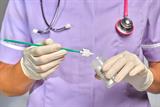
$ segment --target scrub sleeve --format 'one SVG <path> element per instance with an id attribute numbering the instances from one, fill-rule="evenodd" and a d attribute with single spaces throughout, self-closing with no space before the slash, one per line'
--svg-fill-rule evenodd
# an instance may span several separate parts
<path id="1" fill-rule="evenodd" d="M 152 4 L 150 6 L 149 10 L 147 23 L 146 32 L 144 35 L 143 39 L 143 43 L 142 47 L 144 55 L 150 63 L 151 62 L 155 62 L 160 61 L 160 0 L 152 0 Z"/>
<path id="2" fill-rule="evenodd" d="M 2 39 L 6 38 L 7 39 L 19 40 L 20 41 L 31 42 L 30 35 L 28 29 L 27 18 L 25 10 L 25 4 L 23 0 L 10 0 L 8 6 L 6 10 L 6 12 L 2 25 L 1 33 L 0 34 L 0 38 Z M 0 43 L 0 61 L 9 64 L 15 64 L 21 59 L 22 55 L 22 50 L 23 50 L 25 46 L 23 45 L 7 43 L 2 41 Z"/>

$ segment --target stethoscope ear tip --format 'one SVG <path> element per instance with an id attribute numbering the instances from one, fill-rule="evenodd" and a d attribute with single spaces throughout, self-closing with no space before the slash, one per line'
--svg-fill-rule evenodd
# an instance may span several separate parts
<path id="1" fill-rule="evenodd" d="M 33 34 L 48 34 L 50 31 L 47 29 L 43 31 L 42 30 L 34 29 L 32 31 Z"/>
<path id="2" fill-rule="evenodd" d="M 69 29 L 73 26 L 71 24 L 67 24 L 63 27 L 66 29 Z"/>
<path id="3" fill-rule="evenodd" d="M 31 31 L 35 34 L 39 32 L 39 30 L 38 29 L 34 29 Z"/>

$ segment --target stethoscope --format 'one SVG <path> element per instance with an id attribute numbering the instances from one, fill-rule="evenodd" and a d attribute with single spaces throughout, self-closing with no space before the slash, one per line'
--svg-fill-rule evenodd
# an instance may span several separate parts
<path id="1" fill-rule="evenodd" d="M 46 34 L 50 33 L 50 31 L 56 32 L 60 32 L 70 29 L 72 27 L 71 24 L 67 24 L 60 28 L 55 28 L 54 26 L 58 18 L 60 11 L 60 4 L 61 0 L 58 0 L 58 1 L 55 12 L 52 19 L 50 23 L 49 24 L 45 16 L 43 4 L 43 0 L 40 0 L 40 4 L 42 16 L 45 23 L 47 27 L 46 29 L 42 30 L 37 29 L 33 29 L 33 33 Z M 134 26 L 132 20 L 128 18 L 128 0 L 124 0 L 124 14 L 123 19 L 118 20 L 115 26 L 115 28 L 117 32 L 120 36 L 127 36 L 131 35 L 134 29 Z"/>
<path id="2" fill-rule="evenodd" d="M 134 26 L 132 20 L 128 18 L 128 0 L 124 0 L 124 14 L 123 19 L 118 20 L 118 21 L 115 26 L 115 28 L 119 35 L 124 36 L 128 36 L 132 34 L 134 29 Z"/>
<path id="3" fill-rule="evenodd" d="M 43 30 L 37 29 L 33 29 L 33 33 L 44 34 L 48 34 L 51 32 L 49 31 L 58 32 L 62 32 L 62 31 L 70 29 L 72 27 L 71 24 L 67 24 L 60 28 L 54 28 L 55 24 L 58 19 L 60 12 L 60 6 L 61 0 L 58 0 L 57 6 L 56 7 L 55 12 L 52 19 L 50 23 L 48 22 L 45 16 L 43 4 L 43 0 L 40 0 L 40 4 L 42 16 L 45 23 L 47 27 L 47 28 Z"/>

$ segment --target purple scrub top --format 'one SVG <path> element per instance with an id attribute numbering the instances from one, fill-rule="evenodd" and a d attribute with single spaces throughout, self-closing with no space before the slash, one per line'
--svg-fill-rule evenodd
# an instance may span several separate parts
<path id="1" fill-rule="evenodd" d="M 148 61 L 160 61 L 160 0 L 129 0 L 129 16 L 133 21 L 135 30 L 131 36 L 127 37 L 122 37 L 117 34 L 115 28 L 116 22 L 123 17 L 123 0 L 61 0 L 60 7 L 60 13 L 55 26 L 57 28 L 61 27 L 68 23 L 72 24 L 73 27 L 69 30 L 57 33 L 53 32 L 41 35 L 32 33 L 32 29 L 36 28 L 45 30 L 46 26 L 42 17 L 39 0 L 10 0 L 3 23 L 1 31 L 1 38 L 13 39 L 23 41 L 36 43 L 45 40 L 46 38 L 50 38 L 68 48 L 79 49 L 85 48 L 89 49 L 99 56 L 103 56 L 107 59 L 117 54 L 126 50 L 136 54 L 143 61 L 145 55 Z M 106 88 L 103 82 L 94 78 L 95 73 L 91 66 L 91 62 L 95 57 L 86 58 L 74 53 L 69 53 L 57 71 L 44 80 L 37 81 L 30 92 L 30 96 L 28 102 L 28 107 L 150 107 L 146 92 L 138 92 L 130 85 L 126 83 L 120 83 L 111 88 Z M 0 47 L 0 61 L 10 64 L 16 64 L 21 59 L 22 55 L 23 45 L 11 44 L 1 42 Z M 57 4 L 57 0 L 44 0 L 44 9 L 47 20 L 50 22 L 53 16 Z"/>

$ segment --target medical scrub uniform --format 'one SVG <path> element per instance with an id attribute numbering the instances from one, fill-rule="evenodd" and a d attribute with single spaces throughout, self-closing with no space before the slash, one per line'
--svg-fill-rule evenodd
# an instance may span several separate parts
<path id="1" fill-rule="evenodd" d="M 160 0 L 129 0 L 129 18 L 134 22 L 134 30 L 133 34 L 127 37 L 122 37 L 116 32 L 115 27 L 116 22 L 123 17 L 123 7 L 124 5 L 123 0 L 61 0 L 59 16 L 54 27 L 57 28 L 61 27 L 68 23 L 72 25 L 72 29 L 61 32 L 51 32 L 48 34 L 33 34 L 32 31 L 35 28 L 40 29 L 44 29 L 47 27 L 42 17 L 39 0 L 10 0 L 3 23 L 0 37 L 3 38 L 11 39 L 28 42 L 39 43 L 48 38 L 52 38 L 56 42 L 62 44 L 62 46 L 74 49 L 79 49 L 86 48 L 91 50 L 95 55 L 104 57 L 107 59 L 117 54 L 126 50 L 135 54 L 143 61 L 144 57 L 146 57 L 148 61 L 154 62 L 155 61 L 160 61 Z M 106 88 L 103 82 L 94 78 L 95 73 L 91 66 L 91 62 L 95 59 L 95 56 L 87 58 L 75 53 L 68 53 L 65 59 L 55 73 L 54 73 L 44 80 L 37 81 L 34 85 L 30 92 L 30 96 L 28 102 L 28 107 L 150 107 L 146 92 L 138 92 L 131 85 L 122 82 L 117 84 L 111 88 Z M 10 64 L 14 64 L 18 63 L 22 56 L 23 50 L 26 46 L 17 44 L 6 43 L 1 41 L 0 48 L 0 61 Z M 49 23 L 52 19 L 57 5 L 57 0 L 43 0 L 44 4 L 44 12 Z"/>

